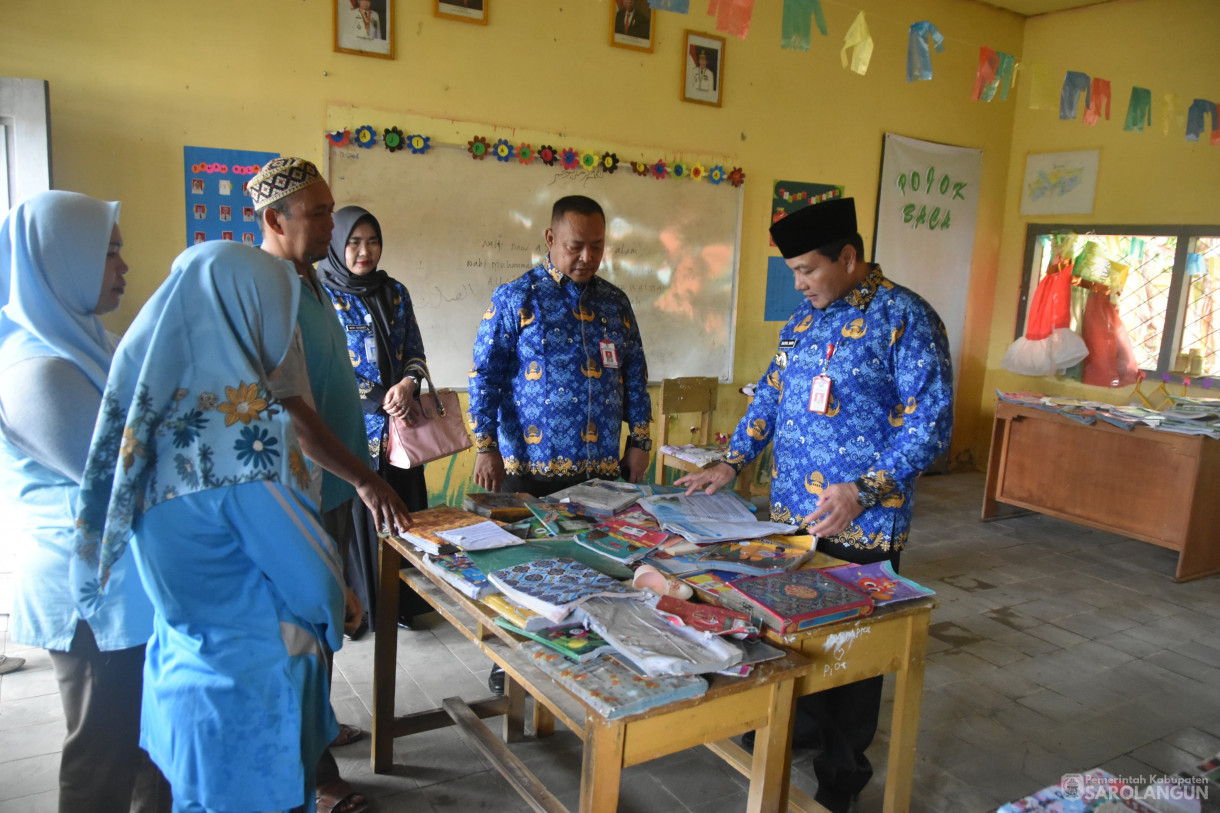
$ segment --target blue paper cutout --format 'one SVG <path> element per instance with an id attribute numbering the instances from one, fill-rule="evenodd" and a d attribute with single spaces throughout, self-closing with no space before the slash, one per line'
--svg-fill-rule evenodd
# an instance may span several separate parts
<path id="1" fill-rule="evenodd" d="M 1212 121 L 1212 130 L 1220 129 L 1220 123 L 1217 119 L 1217 108 L 1215 103 L 1205 99 L 1194 99 L 1188 111 L 1187 116 L 1185 141 L 1198 141 L 1200 134 L 1204 132 L 1205 117 L 1210 116 Z"/>
<path id="2" fill-rule="evenodd" d="M 1077 117 L 1079 98 L 1082 91 L 1085 95 L 1085 107 L 1087 108 L 1090 102 L 1090 77 L 1086 74 L 1075 71 L 1067 71 L 1061 93 L 1060 116 L 1061 120 L 1071 120 Z"/>
<path id="3" fill-rule="evenodd" d="M 934 24 L 928 21 L 921 21 L 910 25 L 907 67 L 907 82 L 919 80 L 925 81 L 932 79 L 932 70 L 930 58 L 929 41 L 930 37 L 932 45 L 938 53 L 943 52 L 944 48 L 944 38 Z"/>
<path id="4" fill-rule="evenodd" d="M 655 10 L 668 11 L 676 13 L 685 14 L 689 13 L 689 6 L 690 0 L 649 0 L 650 7 Z"/>

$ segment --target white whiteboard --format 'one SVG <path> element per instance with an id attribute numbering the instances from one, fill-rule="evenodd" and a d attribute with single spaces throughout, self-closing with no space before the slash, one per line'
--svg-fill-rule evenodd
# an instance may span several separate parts
<path id="1" fill-rule="evenodd" d="M 408 287 L 419 322 L 431 373 L 437 386 L 466 387 L 476 330 L 496 286 L 521 275 L 545 256 L 544 234 L 555 199 L 570 194 L 584 194 L 598 201 L 607 215 L 607 246 L 600 275 L 626 292 L 638 317 L 651 381 L 680 376 L 711 376 L 727 382 L 731 377 L 742 192 L 726 184 L 638 177 L 625 163 L 613 174 L 494 160 L 474 161 L 463 147 L 438 146 L 421 155 L 387 151 L 380 144 L 372 149 L 330 146 L 329 181 L 337 208 L 353 204 L 367 208 L 382 224 L 384 249 L 381 267 Z"/>

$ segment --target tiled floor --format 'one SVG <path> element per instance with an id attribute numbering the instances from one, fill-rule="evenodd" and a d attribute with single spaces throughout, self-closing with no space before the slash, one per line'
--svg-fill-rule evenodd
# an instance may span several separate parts
<path id="1" fill-rule="evenodd" d="M 1185 770 L 1220 750 L 1220 576 L 1177 585 L 1172 580 L 1174 552 L 1037 515 L 984 524 L 977 522 L 983 487 L 981 474 L 930 477 L 922 481 L 909 550 L 903 557 L 903 573 L 937 590 L 941 606 L 933 614 L 912 810 L 930 813 L 981 813 L 1058 780 L 1063 773 L 1099 766 L 1131 778 Z M 523 811 L 528 809 L 451 729 L 397 741 L 395 774 L 373 775 L 368 766 L 369 740 L 338 750 L 345 776 L 374 798 L 376 811 Z M 0 813 L 53 811 L 62 716 L 47 654 L 10 645 L 7 652 L 28 658 L 26 668 L 0 679 Z M 424 616 L 417 631 L 400 632 L 397 712 L 427 709 L 454 694 L 473 699 L 486 695 L 487 660 L 437 616 Z M 624 778 L 621 811 L 739 811 L 746 805 L 745 781 L 702 748 L 632 768 Z M 553 738 L 514 745 L 514 750 L 567 805 L 575 806 L 580 766 L 579 741 L 561 728 Z M 341 720 L 369 726 L 373 642 L 371 636 L 340 651 L 334 704 Z M 879 775 L 856 802 L 857 811 L 880 811 L 886 752 L 885 708 L 882 729 L 870 752 Z M 811 794 L 816 787 L 807 751 L 794 757 L 794 781 Z"/>

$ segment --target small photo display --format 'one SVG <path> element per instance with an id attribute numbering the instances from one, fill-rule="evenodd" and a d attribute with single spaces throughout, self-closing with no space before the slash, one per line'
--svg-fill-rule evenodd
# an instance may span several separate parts
<path id="1" fill-rule="evenodd" d="M 207 217 L 207 206 L 204 204 L 195 204 L 193 208 L 194 218 L 197 220 L 205 220 Z"/>
<path id="2" fill-rule="evenodd" d="M 205 242 L 206 238 L 205 232 L 201 231 L 195 231 L 193 237 L 193 241 L 195 245 Z"/>
<path id="3" fill-rule="evenodd" d="M 231 195 L 232 187 L 232 181 L 222 179 L 218 181 L 218 190 L 220 195 L 227 196 Z"/>
<path id="4" fill-rule="evenodd" d="M 242 242 L 246 245 L 251 246 L 255 246 L 255 234 L 248 232 L 244 232 L 242 235 Z"/>
<path id="5" fill-rule="evenodd" d="M 193 178 L 191 182 L 191 190 L 192 194 L 204 194 L 205 188 L 205 183 L 203 179 L 197 178 Z"/>
<path id="6" fill-rule="evenodd" d="M 221 239 L 230 241 L 234 240 L 234 232 L 230 231 L 221 231 Z"/>
<path id="7" fill-rule="evenodd" d="M 724 74 L 725 50 L 725 38 L 686 30 L 684 39 L 682 85 L 682 100 L 690 102 L 717 106 L 721 106 Z"/>
<path id="8" fill-rule="evenodd" d="M 243 221 L 248 222 L 254 222 L 255 218 L 254 207 L 242 207 L 242 213 Z"/>
<path id="9" fill-rule="evenodd" d="M 222 205 L 218 207 L 219 209 L 219 217 L 220 221 L 225 222 L 231 221 L 232 217 L 231 216 L 232 207 L 227 205 Z"/>

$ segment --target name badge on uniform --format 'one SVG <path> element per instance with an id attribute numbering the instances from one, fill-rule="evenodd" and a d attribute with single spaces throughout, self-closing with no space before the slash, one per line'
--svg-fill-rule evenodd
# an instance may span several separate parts
<path id="1" fill-rule="evenodd" d="M 608 340 L 602 340 L 600 343 L 600 350 L 603 368 L 616 369 L 620 367 L 617 355 L 616 345 Z"/>
<path id="2" fill-rule="evenodd" d="M 795 348 L 797 343 L 797 339 L 784 339 L 779 342 L 779 348 L 782 350 Z"/>
<path id="3" fill-rule="evenodd" d="M 813 378 L 809 406 L 809 411 L 818 414 L 826 414 L 828 407 L 829 399 L 831 391 L 831 377 L 824 375 L 820 375 Z"/>

